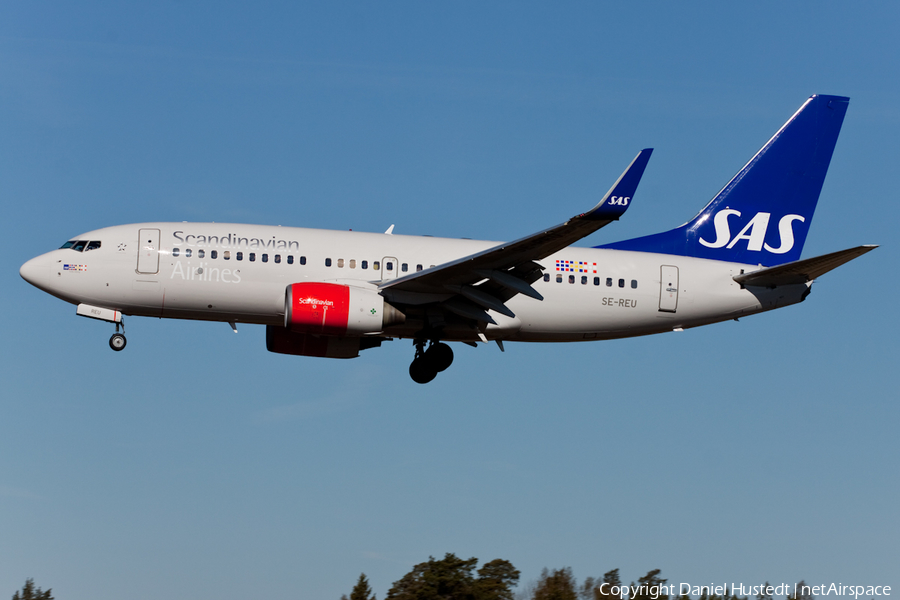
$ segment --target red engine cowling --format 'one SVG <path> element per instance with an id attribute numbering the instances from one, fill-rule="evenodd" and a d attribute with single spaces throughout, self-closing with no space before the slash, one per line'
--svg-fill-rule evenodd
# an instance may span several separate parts
<path id="1" fill-rule="evenodd" d="M 405 315 L 389 304 L 376 291 L 339 284 L 315 282 L 290 284 L 286 289 L 285 308 L 285 327 L 293 332 L 319 335 L 342 336 L 357 336 L 379 332 L 389 325 L 405 322 Z"/>

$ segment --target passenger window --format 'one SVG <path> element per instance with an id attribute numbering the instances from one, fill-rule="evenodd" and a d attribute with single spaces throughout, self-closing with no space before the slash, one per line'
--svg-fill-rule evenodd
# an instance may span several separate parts
<path id="1" fill-rule="evenodd" d="M 292 264 L 294 263 L 294 259 L 293 255 L 288 255 L 287 258 L 287 262 L 288 264 Z"/>
<path id="2" fill-rule="evenodd" d="M 76 241 L 72 249 L 79 252 L 82 252 L 87 243 L 87 241 L 83 240 L 78 240 L 80 241 Z"/>
<path id="3" fill-rule="evenodd" d="M 199 249 L 198 252 L 198 258 L 203 259 L 205 256 L 205 250 L 201 249 Z"/>
<path id="4" fill-rule="evenodd" d="M 624 288 L 625 286 L 625 280 L 620 278 L 618 282 L 618 285 L 620 288 Z"/>
<path id="5" fill-rule="evenodd" d="M 350 259 L 349 262 L 349 268 L 354 269 L 356 268 L 356 259 Z"/>
<path id="6" fill-rule="evenodd" d="M 236 252 L 236 260 L 241 261 L 243 260 L 243 253 L 241 252 Z"/>
<path id="7" fill-rule="evenodd" d="M 217 251 L 215 250 L 211 250 L 210 253 L 210 258 L 212 259 L 216 259 L 217 257 Z"/>
<path id="8" fill-rule="evenodd" d="M 325 261 L 325 266 L 327 267 L 331 267 L 332 263 L 332 259 L 330 258 L 326 258 Z"/>
<path id="9" fill-rule="evenodd" d="M 281 255 L 277 254 L 274 257 L 274 262 L 277 263 L 281 263 Z"/>
<path id="10" fill-rule="evenodd" d="M 594 277 L 593 281 L 593 285 L 598 286 L 600 285 L 600 278 L 598 277 Z"/>
<path id="11" fill-rule="evenodd" d="M 337 267 L 339 268 L 343 268 L 344 266 L 344 260 L 343 258 L 339 258 L 337 261 Z"/>
<path id="12" fill-rule="evenodd" d="M 379 270 L 380 268 L 380 261 L 373 261 L 373 270 Z"/>
<path id="13" fill-rule="evenodd" d="M 368 261 L 364 260 L 362 260 L 361 263 L 361 268 L 364 270 L 368 268 Z"/>
<path id="14" fill-rule="evenodd" d="M 249 253 L 249 261 L 251 262 L 255 262 L 256 256 L 256 254 L 254 253 Z"/>
<path id="15" fill-rule="evenodd" d="M 637 280 L 631 280 L 631 287 L 632 289 L 636 289 L 637 287 Z"/>
<path id="16" fill-rule="evenodd" d="M 261 262 L 266 263 L 268 262 L 268 255 L 267 253 L 263 253 L 261 256 Z"/>
<path id="17" fill-rule="evenodd" d="M 575 282 L 575 276 L 573 275 L 569 275 L 568 279 L 570 284 L 574 284 Z"/>
<path id="18" fill-rule="evenodd" d="M 393 271 L 394 267 L 394 266 L 392 261 L 387 261 L 389 262 L 385 263 L 385 267 L 387 271 Z"/>
<path id="19" fill-rule="evenodd" d="M 421 264 L 417 264 L 416 267 L 416 271 L 418 272 L 423 270 L 423 266 Z"/>
<path id="20" fill-rule="evenodd" d="M 229 260 L 230 258 L 230 251 L 224 251 L 223 254 L 223 259 L 225 260 Z"/>
<path id="21" fill-rule="evenodd" d="M 408 264 L 406 263 L 402 263 L 401 266 L 401 271 L 404 272 L 408 272 Z"/>
<path id="22" fill-rule="evenodd" d="M 87 246 L 85 250 L 86 251 L 97 249 L 101 247 L 101 242 L 99 241 L 90 241 Z"/>
<path id="23" fill-rule="evenodd" d="M 556 277 L 556 281 L 557 283 L 561 283 L 563 280 L 563 278 L 562 274 L 557 274 Z"/>
<path id="24" fill-rule="evenodd" d="M 607 278 L 606 281 L 606 286 L 608 287 L 612 287 L 613 283 L 613 279 L 611 278 Z"/>
<path id="25" fill-rule="evenodd" d="M 581 279 L 581 284 L 583 285 L 587 284 L 588 280 L 588 277 L 586 276 L 582 276 Z"/>
<path id="26" fill-rule="evenodd" d="M 174 257 L 178 257 L 180 253 L 180 249 L 176 247 L 172 249 L 172 256 Z"/>
<path id="27" fill-rule="evenodd" d="M 192 254 L 192 250 L 190 248 L 186 248 L 184 252 L 184 256 L 188 258 L 190 258 Z"/>
<path id="28" fill-rule="evenodd" d="M 543 276 L 543 281 L 548 282 L 550 281 L 550 275 L 549 273 L 545 273 Z"/>
<path id="29" fill-rule="evenodd" d="M 300 263 L 301 265 L 305 265 L 307 261 L 305 256 L 301 256 L 300 259 Z"/>

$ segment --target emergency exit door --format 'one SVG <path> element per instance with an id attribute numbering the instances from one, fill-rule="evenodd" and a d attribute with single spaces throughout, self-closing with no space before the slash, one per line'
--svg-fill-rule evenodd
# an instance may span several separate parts
<path id="1" fill-rule="evenodd" d="M 382 268 L 382 281 L 388 281 L 396 278 L 398 273 L 399 267 L 397 259 L 394 257 L 384 257 L 381 264 Z"/>
<path id="2" fill-rule="evenodd" d="M 138 260 L 137 269 L 138 273 L 147 274 L 158 274 L 159 266 L 160 230 L 156 229 L 139 229 L 139 236 Z"/>
<path id="3" fill-rule="evenodd" d="M 660 294 L 659 311 L 675 313 L 677 308 L 679 283 L 679 274 L 677 266 L 662 265 L 661 270 Z"/>

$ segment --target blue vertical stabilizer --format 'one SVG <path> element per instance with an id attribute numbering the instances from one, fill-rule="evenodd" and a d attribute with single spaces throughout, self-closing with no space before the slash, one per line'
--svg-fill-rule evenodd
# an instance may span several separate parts
<path id="1" fill-rule="evenodd" d="M 682 226 L 666 232 L 600 246 L 604 248 L 662 253 L 769 266 L 799 260 L 848 104 L 849 98 L 837 96 L 815 95 L 810 98 L 693 220 Z"/>

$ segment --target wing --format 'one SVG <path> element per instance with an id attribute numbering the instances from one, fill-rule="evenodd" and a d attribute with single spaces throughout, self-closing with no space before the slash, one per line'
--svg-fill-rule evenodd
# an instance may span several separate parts
<path id="1" fill-rule="evenodd" d="M 494 322 L 484 309 L 489 309 L 513 317 L 513 313 L 503 303 L 519 292 L 542 301 L 541 296 L 530 284 L 541 276 L 542 268 L 536 262 L 581 239 L 616 220 L 627 210 L 653 150 L 644 148 L 635 158 L 599 203 L 588 212 L 578 215 L 561 224 L 519 239 L 382 284 L 379 289 L 386 298 L 401 303 L 415 303 L 415 295 L 433 300 L 437 296 L 444 297 L 443 307 L 459 315 L 481 321 Z"/>

